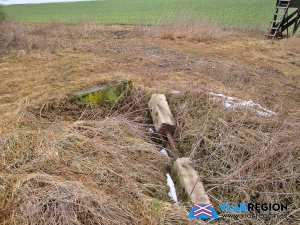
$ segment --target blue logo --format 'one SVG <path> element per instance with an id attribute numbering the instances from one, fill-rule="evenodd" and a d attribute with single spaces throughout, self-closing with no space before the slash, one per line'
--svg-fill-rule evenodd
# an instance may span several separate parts
<path id="1" fill-rule="evenodd" d="M 234 204 L 231 208 L 229 203 L 219 203 L 219 206 L 222 211 L 231 212 L 247 212 L 248 210 L 247 203 Z"/>
<path id="2" fill-rule="evenodd" d="M 218 218 L 217 214 L 215 210 L 212 205 L 212 203 L 206 204 L 199 204 L 193 203 L 193 207 L 190 211 L 188 217 L 189 218 L 205 219 Z"/>
<path id="3" fill-rule="evenodd" d="M 287 204 L 280 204 L 276 203 L 272 204 L 268 204 L 264 203 L 265 204 L 243 203 L 234 203 L 232 207 L 231 206 L 228 202 L 224 203 L 219 203 L 219 206 L 222 211 L 229 212 L 241 212 L 239 213 L 246 212 L 244 213 L 249 212 L 270 211 L 283 211 L 288 209 L 288 208 Z"/>

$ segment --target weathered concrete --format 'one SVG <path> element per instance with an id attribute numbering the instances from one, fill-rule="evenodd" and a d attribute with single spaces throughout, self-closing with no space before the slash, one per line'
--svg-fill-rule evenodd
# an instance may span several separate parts
<path id="1" fill-rule="evenodd" d="M 132 88 L 132 81 L 123 79 L 121 80 L 117 80 L 110 83 L 106 85 L 100 86 L 96 86 L 85 89 L 82 90 L 75 93 L 74 94 L 80 101 L 93 104 L 102 105 L 112 104 L 119 98 L 121 94 L 127 91 Z"/>
<path id="2" fill-rule="evenodd" d="M 174 133 L 175 129 L 176 122 L 172 114 L 168 105 L 168 103 L 164 94 L 153 94 L 150 99 L 148 103 L 149 109 L 150 107 L 150 112 L 153 119 L 154 126 L 156 131 L 160 133 L 165 133 L 166 130 L 171 131 L 169 132 Z"/>
<path id="3" fill-rule="evenodd" d="M 175 184 L 177 195 L 179 201 L 187 202 L 190 201 L 194 203 L 201 204 L 206 204 L 210 203 L 209 197 L 206 193 L 203 185 L 197 172 L 194 168 L 194 164 L 191 159 L 187 158 L 178 158 L 173 165 L 171 176 Z"/>
<path id="4" fill-rule="evenodd" d="M 168 103 L 164 94 L 153 94 L 150 99 L 148 103 L 148 104 L 153 121 L 155 129 L 158 133 L 163 133 L 167 136 L 171 149 L 172 156 L 175 160 L 180 157 L 179 153 L 172 135 L 173 132 L 174 134 L 176 122 L 172 114 L 168 105 Z"/>

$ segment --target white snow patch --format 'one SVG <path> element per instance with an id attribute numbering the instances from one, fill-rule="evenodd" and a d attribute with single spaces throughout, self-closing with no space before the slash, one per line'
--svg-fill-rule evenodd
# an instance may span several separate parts
<path id="1" fill-rule="evenodd" d="M 169 157 L 167 152 L 165 148 L 162 148 L 164 149 L 160 149 L 162 150 L 160 151 L 164 156 Z"/>
<path id="2" fill-rule="evenodd" d="M 169 186 L 170 190 L 170 192 L 168 194 L 172 201 L 173 200 L 174 202 L 178 202 L 175 188 L 174 183 L 170 175 L 169 174 L 169 173 L 166 174 L 167 178 L 167 185 Z"/>
<path id="3" fill-rule="evenodd" d="M 277 115 L 277 113 L 273 111 L 263 107 L 260 104 L 256 103 L 255 103 L 251 100 L 246 101 L 238 98 L 227 96 L 222 94 L 218 94 L 211 92 L 210 95 L 213 96 L 214 96 L 213 99 L 220 100 L 224 101 L 223 102 L 224 107 L 227 109 L 231 109 L 233 110 L 237 108 L 254 108 L 258 115 L 266 117 L 271 117 L 269 116 Z"/>
<path id="4" fill-rule="evenodd" d="M 155 133 L 153 129 L 150 127 L 149 130 L 150 133 Z"/>
<path id="5" fill-rule="evenodd" d="M 178 91 L 175 90 L 171 92 L 171 94 L 176 95 L 180 94 L 182 92 Z"/>

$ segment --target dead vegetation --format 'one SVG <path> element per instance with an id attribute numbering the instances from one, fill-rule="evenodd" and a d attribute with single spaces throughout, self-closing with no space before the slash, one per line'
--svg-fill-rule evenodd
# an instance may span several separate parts
<path id="1" fill-rule="evenodd" d="M 300 157 L 299 152 L 300 143 L 297 139 L 297 130 L 299 130 L 299 120 L 289 116 L 281 111 L 280 115 L 269 118 L 261 118 L 249 110 L 243 110 L 239 112 L 233 111 L 225 111 L 203 93 L 191 93 L 184 96 L 173 98 L 172 104 L 178 123 L 176 134 L 180 149 L 186 150 L 185 156 L 191 157 L 196 163 L 198 170 L 202 176 L 211 198 L 217 203 L 226 201 L 227 198 L 232 202 L 278 202 L 289 205 L 290 209 L 288 214 L 297 211 L 299 206 L 299 161 Z M 299 219 L 299 212 L 291 217 L 287 224 L 296 224 Z M 270 224 L 276 224 L 276 221 L 269 221 Z M 251 223 L 258 223 L 252 220 Z"/>
<path id="2" fill-rule="evenodd" d="M 3 9 L 1 3 L 0 6 L 0 23 L 4 21 L 7 17 L 7 16 Z"/>
<path id="3" fill-rule="evenodd" d="M 156 27 L 145 28 L 141 27 L 142 31 L 140 32 L 147 35 L 164 39 L 169 39 L 173 40 L 180 39 L 185 39 L 193 42 L 210 41 L 217 39 L 221 39 L 231 37 L 241 38 L 245 37 L 250 38 L 259 38 L 263 35 L 260 30 L 253 29 L 251 30 L 233 29 L 223 28 L 215 23 L 204 20 L 201 21 L 187 17 L 179 18 L 181 17 L 173 18 L 167 25 L 163 25 Z"/>
<path id="4" fill-rule="evenodd" d="M 7 224 L 195 224 L 204 222 L 186 219 L 191 205 L 187 203 L 174 204 L 169 199 L 165 179 L 172 161 L 158 153 L 162 146 L 152 140 L 148 131 L 151 121 L 146 104 L 153 92 L 166 93 L 172 111 L 177 121 L 175 137 L 182 155 L 193 159 L 215 208 L 222 202 L 287 203 L 289 218 L 281 224 L 296 224 L 300 222 L 299 203 L 300 195 L 299 116 L 299 38 L 295 37 L 277 42 L 259 40 L 257 32 L 247 31 L 241 33 L 235 30 L 227 30 L 204 23 L 184 21 L 165 28 L 157 27 L 128 27 L 114 26 L 110 27 L 88 23 L 68 25 L 53 22 L 39 25 L 22 24 L 12 20 L 1 23 L 0 99 L 0 223 Z M 100 107 L 81 104 L 68 97 L 70 93 L 84 87 L 120 77 L 132 78 L 135 87 L 130 97 L 121 99 L 113 107 Z M 267 118 L 261 117 L 249 110 L 225 111 L 221 105 L 209 97 L 210 90 L 257 102 L 277 112 L 277 116 Z M 260 220 L 252 219 L 236 220 L 232 218 L 214 220 L 212 224 L 275 224 L 281 220 Z M 173 90 L 178 90 L 181 94 L 169 94 Z"/>

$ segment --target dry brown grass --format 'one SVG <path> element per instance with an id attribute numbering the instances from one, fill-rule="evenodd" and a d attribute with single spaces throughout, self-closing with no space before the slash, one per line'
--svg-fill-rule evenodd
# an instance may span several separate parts
<path id="1" fill-rule="evenodd" d="M 288 50 L 293 51 L 300 52 L 299 39 L 299 37 L 297 36 L 293 36 L 289 38 L 284 40 L 284 47 Z"/>
<path id="2" fill-rule="evenodd" d="M 171 107 L 177 119 L 178 127 L 175 134 L 181 152 L 195 161 L 212 201 L 217 205 L 221 202 L 264 202 L 288 204 L 289 208 L 287 215 L 299 209 L 299 197 L 300 157 L 299 153 L 300 143 L 297 137 L 300 126 L 299 119 L 289 116 L 282 112 L 277 116 L 269 118 L 262 118 L 249 110 L 233 111 L 225 111 L 204 93 L 186 93 L 179 96 L 170 97 Z M 284 224 L 297 224 L 300 218 L 299 211 L 288 219 Z M 276 220 L 272 220 L 264 223 L 269 224 L 275 224 Z M 260 222 L 248 220 L 248 222 L 256 224 Z"/>
<path id="3" fill-rule="evenodd" d="M 94 37 L 102 37 L 118 39 L 122 39 L 127 37 L 144 36 L 158 38 L 175 40 L 176 39 L 183 39 L 195 42 L 203 42 L 211 40 L 220 39 L 231 37 L 239 38 L 243 37 L 250 38 L 258 38 L 262 35 L 260 31 L 254 30 L 227 29 L 219 26 L 215 23 L 206 21 L 204 20 L 200 21 L 186 17 L 169 19 L 169 25 L 158 25 L 154 27 L 146 27 L 140 26 L 120 28 L 120 26 L 115 26 L 109 27 L 88 22 L 83 22 L 75 25 L 68 25 L 56 22 L 55 21 L 44 24 L 25 24 L 10 19 L 2 21 L 0 28 L 1 33 L 0 40 L 2 50 L 23 50 L 27 51 L 38 50 L 48 51 L 52 53 L 56 53 L 64 49 L 71 49 L 77 47 L 70 43 L 70 39 L 90 39 Z M 61 40 L 61 37 L 68 37 L 69 39 Z"/>
<path id="4" fill-rule="evenodd" d="M 164 157 L 158 151 L 160 147 L 151 141 L 148 132 L 148 125 L 141 123 L 149 120 L 146 116 L 144 101 L 150 95 L 138 89 L 132 91 L 132 98 L 123 100 L 121 106 L 117 104 L 112 109 L 108 108 L 91 107 L 66 100 L 55 102 L 50 101 L 46 105 L 24 105 L 17 114 L 18 121 L 11 127 L 10 132 L 3 135 L 1 141 L 1 193 L 0 197 L 1 209 L 1 224 L 156 224 L 160 223 L 171 224 L 174 220 L 190 224 L 186 216 L 187 211 L 184 206 L 171 204 L 167 195 L 168 191 L 165 182 L 170 160 Z M 51 117 L 60 110 L 64 111 L 59 118 Z"/>
<path id="5" fill-rule="evenodd" d="M 178 39 L 184 39 L 195 42 L 200 42 L 211 41 L 217 39 L 222 39 L 230 37 L 233 38 L 260 38 L 262 35 L 261 31 L 253 29 L 251 30 L 233 29 L 229 29 L 225 27 L 222 27 L 215 22 L 204 20 L 198 20 L 191 17 L 185 16 L 176 16 L 173 18 L 168 18 L 166 23 L 165 19 L 162 26 L 159 21 L 157 26 L 147 28 L 143 27 L 136 27 L 138 33 L 139 33 L 153 37 L 158 37 L 158 38 L 175 40 Z"/>
<path id="6" fill-rule="evenodd" d="M 50 124 L 43 119 L 32 121 L 36 117 L 28 112 L 20 121 L 25 128 L 15 132 L 2 141 L 1 186 L 1 223 L 6 224 L 140 224 L 150 215 L 148 224 L 156 224 L 160 219 L 157 215 L 166 213 L 161 211 L 165 206 L 164 201 L 168 200 L 166 187 L 164 183 L 168 160 L 161 157 L 154 145 L 147 142 L 147 130 L 141 125 L 127 120 L 123 116 L 113 117 L 96 121 L 77 121 L 72 125 L 68 126 L 60 122 Z M 86 119 L 83 114 L 82 119 Z"/>
<path id="7" fill-rule="evenodd" d="M 225 30 L 210 24 L 182 20 L 166 28 L 156 27 L 149 28 L 141 27 L 103 26 L 90 23 L 66 25 L 53 22 L 41 25 L 23 24 L 13 21 L 6 21 L 1 27 L 0 42 L 3 49 L 0 66 L 0 223 L 5 224 L 195 224 L 203 224 L 201 220 L 195 221 L 186 219 L 191 205 L 187 203 L 174 204 L 169 200 L 165 181 L 171 162 L 159 153 L 161 146 L 152 140 L 147 131 L 152 122 L 146 106 L 153 92 L 166 93 L 178 125 L 175 137 L 182 155 L 193 159 L 214 205 L 220 202 L 230 202 L 287 203 L 289 207 L 288 213 L 293 214 L 282 224 L 298 224 L 300 220 L 299 211 L 299 154 L 299 70 L 299 38 L 295 37 L 278 42 L 260 40 L 250 31 Z M 67 97 L 74 91 L 90 85 L 101 84 L 120 77 L 132 78 L 135 87 L 130 97 L 121 99 L 112 107 L 98 107 L 79 103 Z M 263 118 L 250 111 L 227 111 L 218 103 L 209 98 L 208 92 L 211 88 L 215 92 L 220 92 L 245 99 L 250 99 L 278 112 L 278 116 Z M 210 222 L 217 224 L 273 224 L 280 221 L 222 219 Z M 17 57 L 18 50 L 26 52 L 25 56 Z M 181 91 L 180 95 L 168 94 L 173 90 Z"/>

